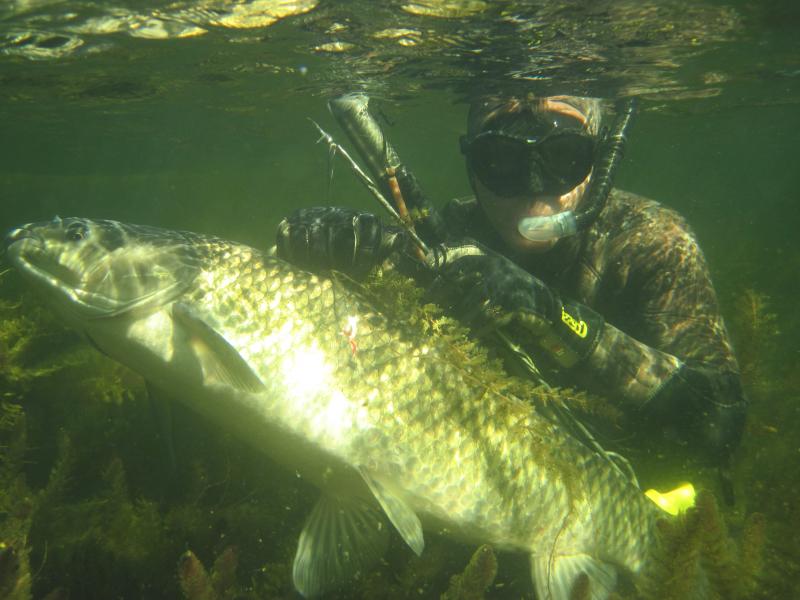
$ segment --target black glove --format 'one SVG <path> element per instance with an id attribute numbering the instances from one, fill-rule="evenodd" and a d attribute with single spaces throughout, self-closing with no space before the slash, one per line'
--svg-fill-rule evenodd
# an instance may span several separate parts
<path id="1" fill-rule="evenodd" d="M 652 427 L 662 430 L 672 428 L 693 447 L 703 451 L 706 457 L 718 470 L 723 498 L 728 505 L 734 505 L 734 491 L 731 474 L 731 457 L 739 445 L 745 428 L 747 402 L 737 374 L 700 368 L 693 368 L 683 365 L 675 374 L 644 407 L 646 419 Z"/>
<path id="2" fill-rule="evenodd" d="M 721 465 L 727 464 L 731 455 L 739 445 L 744 429 L 747 404 L 737 375 L 730 373 L 720 373 L 709 369 L 693 368 L 683 365 L 649 402 L 644 408 L 649 421 L 660 427 L 673 427 L 686 438 L 688 442 L 703 449 L 714 462 Z"/>
<path id="3" fill-rule="evenodd" d="M 355 276 L 361 276 L 388 257 L 392 252 L 406 244 L 407 236 L 401 228 L 383 225 L 378 217 L 370 213 L 339 207 L 315 207 L 296 210 L 279 224 L 276 239 L 278 256 L 302 268 L 314 271 L 333 269 Z"/>
<path id="4" fill-rule="evenodd" d="M 435 248 L 430 262 L 437 276 L 429 290 L 429 297 L 449 310 L 462 322 L 475 328 L 490 327 L 520 326 L 561 365 L 569 367 L 584 359 L 593 351 L 604 322 L 602 317 L 584 305 L 562 299 L 557 292 L 507 258 L 471 241 L 457 245 L 440 245 Z"/>

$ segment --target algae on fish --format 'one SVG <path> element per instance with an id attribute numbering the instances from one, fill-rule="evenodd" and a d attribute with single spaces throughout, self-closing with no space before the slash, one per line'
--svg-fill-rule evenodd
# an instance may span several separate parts
<path id="1" fill-rule="evenodd" d="M 435 337 L 445 352 L 444 357 L 453 364 L 462 366 L 474 377 L 498 393 L 514 396 L 539 406 L 557 403 L 604 420 L 609 423 L 618 423 L 622 417 L 622 412 L 605 398 L 572 388 L 551 387 L 543 381 L 531 378 L 537 367 L 523 368 L 515 361 L 516 353 L 510 353 L 500 338 L 495 344 L 489 345 L 475 338 L 470 330 L 445 313 L 440 306 L 426 301 L 425 290 L 413 279 L 393 269 L 378 269 L 372 271 L 360 289 L 366 293 L 372 303 L 380 308 L 382 313 L 403 324 L 401 329 L 421 338 Z"/>
<path id="2" fill-rule="evenodd" d="M 220 597 L 230 594 L 246 599 L 292 596 L 291 565 L 298 533 L 317 493 L 310 485 L 268 463 L 264 458 L 187 412 L 178 414 L 175 436 L 178 471 L 171 471 L 139 377 L 101 356 L 66 330 L 28 299 L 0 298 L 0 380 L 3 396 L 0 413 L 0 541 L 0 590 L 11 590 L 21 600 L 59 592 L 68 597 L 98 598 L 123 595 L 156 598 L 195 597 L 210 588 Z M 799 478 L 789 460 L 797 454 L 789 439 L 779 446 L 764 425 L 771 422 L 759 404 L 747 433 L 771 442 L 769 450 L 738 475 L 753 486 L 743 491 L 745 502 L 765 513 L 765 520 L 747 519 L 725 508 L 720 516 L 702 501 L 697 512 L 665 530 L 665 549 L 670 552 L 661 581 L 653 583 L 651 599 L 682 590 L 678 575 L 697 561 L 710 566 L 711 582 L 720 589 L 750 589 L 756 599 L 778 594 L 796 571 L 790 556 L 774 560 L 774 533 L 793 512 Z M 331 598 L 456 597 L 473 574 L 450 580 L 469 561 L 470 549 L 432 534 L 422 557 L 414 557 L 397 540 L 383 563 Z M 543 406 L 561 400 L 577 408 L 571 392 L 548 390 L 521 380 L 507 381 L 498 361 L 434 306 L 420 304 L 421 291 L 384 275 L 385 297 L 420 335 L 441 335 L 459 360 L 482 370 L 509 393 L 522 394 Z M 519 559 L 486 591 L 489 598 L 520 597 L 530 593 L 526 561 Z M 198 556 L 215 558 L 209 571 L 190 561 L 196 579 L 186 583 L 175 577 L 175 563 L 190 549 Z M 475 553 L 480 581 L 487 582 L 493 565 L 485 549 Z M 776 412 L 787 419 L 774 425 L 793 432 L 790 405 L 793 394 L 783 399 Z M 774 372 L 773 338 L 766 336 L 761 374 Z M 722 522 L 729 521 L 741 543 L 733 550 Z M 758 567 L 764 543 L 771 558 L 760 577 Z M 787 535 L 780 547 L 791 552 L 797 544 Z M 746 442 L 745 452 L 755 455 L 756 443 Z M 781 469 L 768 461 L 778 456 Z M 792 379 L 778 387 L 787 391 Z M 732 571 L 739 579 L 730 584 Z"/>

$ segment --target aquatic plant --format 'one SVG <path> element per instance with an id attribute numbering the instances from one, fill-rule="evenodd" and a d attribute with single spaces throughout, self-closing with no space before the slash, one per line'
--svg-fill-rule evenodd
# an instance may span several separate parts
<path id="1" fill-rule="evenodd" d="M 182 593 L 187 600 L 226 600 L 236 597 L 236 569 L 238 561 L 237 553 L 234 547 L 229 546 L 220 553 L 215 560 L 210 574 L 205 568 L 199 559 L 188 549 L 182 556 L 178 565 L 178 577 Z"/>
<path id="2" fill-rule="evenodd" d="M 20 471 L 26 448 L 26 438 L 25 415 L 20 406 L 9 402 L 0 402 L 0 598 L 7 598 L 11 600 L 26 600 L 31 598 L 31 576 L 29 556 L 28 537 L 31 522 L 30 513 L 30 493 Z"/>
<path id="3" fill-rule="evenodd" d="M 174 598 L 208 589 L 244 599 L 292 597 L 291 564 L 302 522 L 318 494 L 308 484 L 273 467 L 260 456 L 188 412 L 176 412 L 174 438 L 178 465 L 175 471 L 167 464 L 160 432 L 139 377 L 97 354 L 28 300 L 0 297 L 0 392 L 0 570 L 0 598 L 8 592 L 16 600 L 54 595 L 85 598 L 129 597 Z M 688 587 L 679 578 L 702 567 L 717 595 L 751 593 L 754 598 L 779 597 L 800 574 L 797 535 L 782 535 L 787 523 L 800 522 L 800 470 L 796 458 L 798 382 L 789 369 L 777 367 L 779 353 L 774 338 L 764 340 L 761 377 L 775 373 L 786 377 L 760 389 L 772 392 L 755 404 L 744 449 L 744 467 L 737 471 L 740 505 L 754 506 L 767 514 L 744 519 L 739 512 L 702 501 L 697 510 L 665 527 L 664 569 L 648 582 L 647 598 L 675 597 Z M 425 555 L 416 558 L 396 539 L 384 562 L 330 598 L 393 598 L 454 596 L 475 573 L 449 577 L 467 562 L 471 550 L 433 535 L 426 539 Z M 421 290 L 384 273 L 374 292 L 387 283 L 385 301 L 404 306 L 412 335 L 437 335 L 463 363 L 484 371 L 492 384 L 545 406 L 561 400 L 574 409 L 595 399 L 573 400 L 572 392 L 548 389 L 517 378 L 510 382 L 498 369 L 499 360 L 433 305 L 419 305 Z M 503 557 L 504 569 L 511 561 L 513 572 L 502 572 L 486 597 L 517 597 L 530 593 L 527 562 Z M 199 557 L 216 557 L 210 569 L 191 562 L 197 586 L 184 589 L 174 564 L 190 547 Z M 487 574 L 491 563 L 484 551 L 473 555 L 478 572 Z M 682 475 L 697 481 L 699 472 L 677 463 Z M 741 541 L 732 545 L 725 522 Z M 664 458 L 658 458 L 653 469 L 664 472 Z M 760 568 L 765 544 L 769 560 Z M 769 314 L 767 298 L 759 305 Z M 579 586 L 573 592 L 576 599 L 583 593 Z M 238 552 L 225 552 L 235 542 Z"/>
<path id="4" fill-rule="evenodd" d="M 210 577 L 200 560 L 196 557 L 194 553 L 189 550 L 182 555 L 178 565 L 178 577 L 183 595 L 187 600 L 215 600 L 217 596 L 212 584 Z"/>
<path id="5" fill-rule="evenodd" d="M 744 437 L 736 474 L 741 506 L 753 507 L 765 516 L 760 519 L 751 519 L 742 525 L 742 552 L 744 565 L 749 565 L 753 598 L 771 598 L 785 596 L 787 586 L 795 587 L 800 578 L 800 533 L 794 525 L 800 521 L 800 463 L 797 459 L 797 441 L 800 437 L 800 373 L 793 358 L 796 334 L 800 329 L 800 318 L 792 308 L 794 299 L 775 297 L 753 287 L 751 283 L 763 277 L 763 261 L 756 261 L 749 271 L 739 275 L 743 285 L 732 292 L 730 327 L 742 372 L 742 377 L 750 402 L 747 430 Z M 785 278 L 789 272 L 782 268 L 773 274 L 772 281 Z M 764 559 L 750 548 L 763 548 Z"/>
<path id="6" fill-rule="evenodd" d="M 488 345 L 475 337 L 470 330 L 446 314 L 440 306 L 426 301 L 425 290 L 418 282 L 394 269 L 375 269 L 361 287 L 350 281 L 350 285 L 367 295 L 373 305 L 380 307 L 383 313 L 404 324 L 402 330 L 418 337 L 434 337 L 444 350 L 444 355 L 452 364 L 463 366 L 465 372 L 497 393 L 510 395 L 541 406 L 556 403 L 602 419 L 609 423 L 618 423 L 622 417 L 622 412 L 607 400 L 596 395 L 570 388 L 551 387 L 543 381 L 536 379 L 536 365 L 531 363 L 530 367 L 521 367 L 515 352 L 507 348 L 500 339 L 496 344 Z"/>
<path id="7" fill-rule="evenodd" d="M 465 569 L 462 573 L 452 577 L 447 591 L 441 596 L 441 600 L 483 600 L 486 591 L 493 582 L 497 574 L 497 561 L 491 546 L 482 544 L 474 553 Z"/>
<path id="8" fill-rule="evenodd" d="M 713 495 L 706 491 L 701 491 L 697 496 L 695 506 L 675 520 L 659 520 L 660 549 L 655 563 L 656 569 L 644 586 L 644 595 L 648 598 L 665 600 L 707 597 L 723 600 L 740 600 L 751 597 L 763 547 L 763 517 L 754 514 L 748 521 L 741 544 L 737 545 L 729 534 Z"/>
<path id="9" fill-rule="evenodd" d="M 12 546 L 4 542 L 0 542 L 0 597 L 9 600 L 23 600 L 31 597 L 30 590 L 31 577 L 26 564 L 20 557 L 19 552 Z"/>
<path id="10" fill-rule="evenodd" d="M 732 332 L 736 341 L 737 356 L 742 376 L 743 383 L 749 391 L 763 393 L 773 380 L 768 373 L 771 357 L 775 354 L 777 337 L 779 333 L 777 315 L 770 310 L 770 300 L 768 296 L 748 287 L 740 293 L 735 303 L 732 321 Z"/>
<path id="11" fill-rule="evenodd" d="M 16 303 L 0 299 L 0 384 L 5 394 L 19 394 L 28 388 L 34 380 L 45 377 L 65 367 L 67 362 L 40 360 L 44 350 L 52 344 L 54 336 L 59 338 L 58 329 L 42 327 L 43 317 L 34 310 L 29 311 L 25 310 L 25 300 L 21 299 Z"/>

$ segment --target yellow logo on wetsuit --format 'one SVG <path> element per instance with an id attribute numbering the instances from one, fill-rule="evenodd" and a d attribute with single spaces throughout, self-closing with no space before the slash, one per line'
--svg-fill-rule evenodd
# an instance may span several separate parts
<path id="1" fill-rule="evenodd" d="M 585 338 L 588 332 L 588 326 L 586 322 L 582 320 L 579 320 L 567 313 L 564 307 L 562 305 L 561 319 L 564 324 L 578 336 L 581 338 Z"/>

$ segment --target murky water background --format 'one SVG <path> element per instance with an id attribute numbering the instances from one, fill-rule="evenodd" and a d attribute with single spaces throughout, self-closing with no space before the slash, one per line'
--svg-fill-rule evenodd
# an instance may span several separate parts
<path id="1" fill-rule="evenodd" d="M 342 91 L 365 90 L 377 101 L 388 137 L 437 203 L 469 192 L 457 143 L 470 96 L 508 84 L 541 92 L 641 97 L 641 110 L 617 184 L 675 207 L 689 219 L 706 251 L 746 373 L 754 413 L 739 462 L 740 505 L 728 515 L 735 531 L 738 517 L 749 511 L 764 511 L 769 523 L 763 587 L 756 597 L 787 597 L 800 581 L 799 547 L 784 531 L 800 518 L 800 427 L 798 423 L 800 323 L 795 310 L 800 267 L 797 133 L 800 129 L 800 50 L 795 39 L 800 13 L 795 2 L 717 1 L 486 2 L 474 0 L 408 2 L 235 0 L 80 2 L 49 0 L 7 0 L 0 5 L 0 229 L 57 215 L 93 216 L 208 232 L 260 246 L 270 246 L 278 220 L 295 207 L 328 203 L 373 208 L 372 200 L 340 162 L 329 190 L 327 154 L 308 118 L 313 118 L 344 142 L 324 102 Z M 76 588 L 76 561 L 57 565 L 58 551 L 43 549 L 57 535 L 33 528 L 31 539 L 37 598 L 56 588 L 97 598 L 86 590 L 117 590 L 120 597 L 157 597 L 158 581 L 172 581 L 164 596 L 178 593 L 170 562 L 162 574 L 126 576 Z M 32 448 L 26 459 L 30 490 L 43 486 L 60 451 L 53 436 L 62 429 L 74 440 L 93 428 L 78 421 L 60 423 L 51 406 L 35 399 L 56 384 L 18 386 L 5 372 L 3 398 L 25 405 Z M 136 434 L 121 433 L 103 443 L 120 446 L 132 498 L 161 498 L 147 485 L 146 462 L 129 461 Z M 532 595 L 527 583 L 512 573 L 492 597 Z M 297 532 L 289 527 L 268 554 L 277 565 L 290 550 Z M 129 564 L 108 547 L 100 559 L 87 554 L 85 564 Z M 222 542 L 175 542 L 181 548 L 202 546 L 211 562 Z M 241 582 L 264 565 L 253 557 L 239 561 Z M 293 521 L 299 524 L 310 501 L 291 496 Z M 106 469 L 107 446 L 97 441 L 95 468 Z M 667 481 L 681 470 L 673 464 L 649 477 Z M 242 483 L 241 494 L 265 498 L 278 492 L 256 491 Z M 254 554 L 252 539 L 232 542 Z M 0 286 L 14 288 L 13 275 L 3 275 Z M 230 535 L 237 528 L 229 523 L 219 530 Z M 9 343 L 0 364 L 10 364 Z M 428 595 L 435 589 L 413 580 Z M 13 305 L 15 290 L 3 296 Z M 87 413 L 110 416 L 96 407 Z"/>

